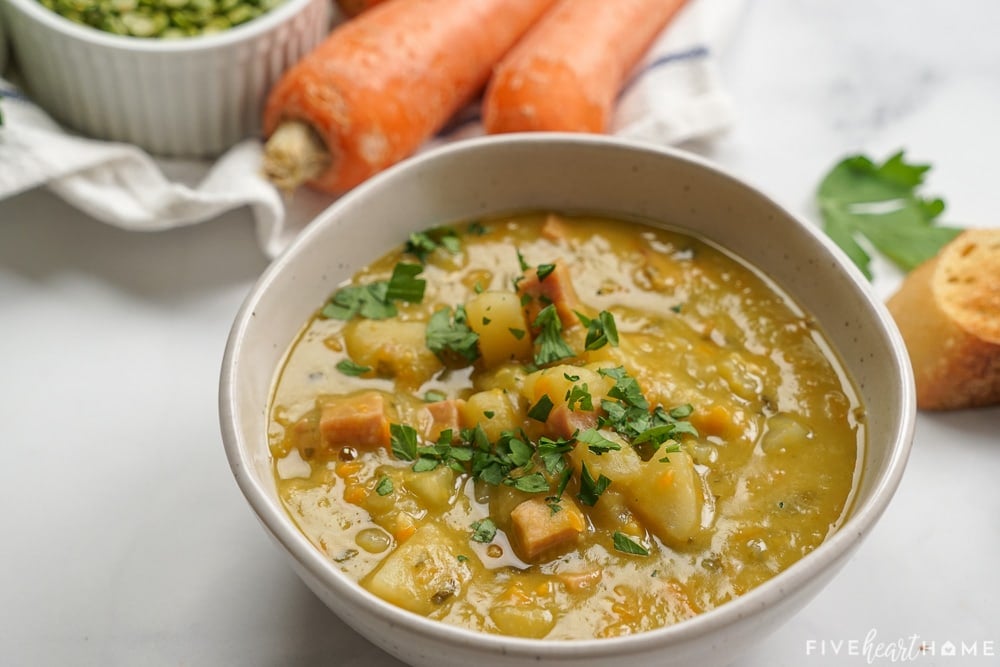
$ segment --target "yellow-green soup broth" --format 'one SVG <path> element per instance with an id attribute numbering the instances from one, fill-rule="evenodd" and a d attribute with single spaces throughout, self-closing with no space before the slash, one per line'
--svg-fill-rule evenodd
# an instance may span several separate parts
<path id="1" fill-rule="evenodd" d="M 620 220 L 524 213 L 419 233 L 358 273 L 316 312 L 288 353 L 274 390 L 269 435 L 279 494 L 289 514 L 316 547 L 367 590 L 407 610 L 469 629 L 533 638 L 573 639 L 617 636 L 665 626 L 715 607 L 766 581 L 818 547 L 846 517 L 860 470 L 865 439 L 863 411 L 856 393 L 814 322 L 760 273 L 713 245 L 689 235 Z"/>

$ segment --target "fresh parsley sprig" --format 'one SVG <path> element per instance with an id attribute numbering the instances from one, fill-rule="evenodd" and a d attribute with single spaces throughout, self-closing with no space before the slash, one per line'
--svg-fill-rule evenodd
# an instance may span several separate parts
<path id="1" fill-rule="evenodd" d="M 900 150 L 880 165 L 863 155 L 850 156 L 837 163 L 823 179 L 817 191 L 816 199 L 826 233 L 871 280 L 871 257 L 858 241 L 861 236 L 903 270 L 908 271 L 937 254 L 940 249 L 963 230 L 955 227 L 937 226 L 938 219 L 945 209 L 945 202 L 940 198 L 923 196 L 919 191 L 931 166 L 906 162 L 904 151 Z"/>

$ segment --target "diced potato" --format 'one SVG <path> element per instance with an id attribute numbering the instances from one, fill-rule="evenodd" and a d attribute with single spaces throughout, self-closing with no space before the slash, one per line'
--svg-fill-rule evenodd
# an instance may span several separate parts
<path id="1" fill-rule="evenodd" d="M 498 388 L 513 393 L 519 392 L 527 373 L 522 363 L 510 362 L 473 374 L 473 380 L 474 388 L 479 391 Z"/>
<path id="2" fill-rule="evenodd" d="M 428 510 L 439 512 L 447 510 L 450 505 L 450 501 L 455 491 L 455 474 L 453 470 L 445 466 L 441 466 L 431 471 L 415 472 L 411 470 L 405 471 L 403 480 L 407 489 L 416 495 Z"/>
<path id="3" fill-rule="evenodd" d="M 491 389 L 491 390 L 474 393 L 467 398 L 462 410 L 463 423 L 469 427 L 480 424 L 491 441 L 498 440 L 503 432 L 517 429 L 523 417 L 513 403 L 508 394 L 501 389 Z"/>
<path id="4" fill-rule="evenodd" d="M 534 603 L 527 603 L 523 604 L 503 604 L 490 607 L 489 616 L 501 633 L 510 636 L 540 639 L 546 636 L 554 627 L 556 619 L 552 612 Z"/>
<path id="5" fill-rule="evenodd" d="M 795 416 L 787 413 L 780 413 L 769 418 L 766 424 L 767 429 L 761 440 L 761 446 L 763 451 L 768 454 L 775 454 L 787 451 L 793 451 L 802 447 L 814 437 L 812 431 Z"/>
<path id="6" fill-rule="evenodd" d="M 601 430 L 600 434 L 605 438 L 621 445 L 621 449 L 608 451 L 600 454 L 593 452 L 584 444 L 578 443 L 569 454 L 578 475 L 584 462 L 592 477 L 596 480 L 602 474 L 612 480 L 615 485 L 628 483 L 643 474 L 644 465 L 634 448 L 616 433 L 606 430 Z"/>
<path id="7" fill-rule="evenodd" d="M 579 536 L 586 530 L 587 524 L 582 512 L 573 500 L 565 495 L 560 502 L 560 510 L 555 512 L 548 506 L 543 498 L 535 496 L 517 505 L 511 513 L 511 527 L 508 533 L 512 546 L 518 557 L 527 562 L 534 562 L 541 556 L 550 554 L 555 550 L 574 544 Z"/>
<path id="8" fill-rule="evenodd" d="M 562 364 L 531 373 L 524 379 L 522 393 L 531 405 L 535 404 L 542 396 L 547 394 L 554 405 L 566 405 L 566 397 L 573 387 L 586 384 L 594 407 L 598 408 L 601 400 L 607 396 L 607 392 L 615 385 L 613 379 L 600 375 L 596 369 L 565 364 Z"/>
<path id="9" fill-rule="evenodd" d="M 426 615 L 461 594 L 464 587 L 471 577 L 471 571 L 468 564 L 456 558 L 455 554 L 467 551 L 465 543 L 433 524 L 428 524 L 418 528 L 407 540 L 386 557 L 376 569 L 362 580 L 361 584 L 374 594 L 396 605 L 419 614 Z"/>
<path id="10" fill-rule="evenodd" d="M 669 546 L 680 547 L 700 531 L 703 498 L 699 479 L 690 456 L 686 452 L 669 453 L 669 462 L 660 462 L 657 456 L 642 465 L 642 473 L 629 482 L 625 490 L 628 506 L 647 529 Z"/>
<path id="11" fill-rule="evenodd" d="M 487 369 L 506 361 L 531 359 L 533 352 L 532 340 L 521 304 L 517 295 L 511 292 L 487 291 L 471 297 L 465 304 L 468 326 L 479 335 L 479 348 L 483 364 Z"/>
<path id="12" fill-rule="evenodd" d="M 348 323 L 344 328 L 344 337 L 350 359 L 361 365 L 372 367 L 379 377 L 393 378 L 401 385 L 408 388 L 416 388 L 431 378 L 444 367 L 435 354 L 428 349 L 425 342 L 426 324 L 422 322 L 401 322 L 397 320 L 375 320 L 359 318 Z"/>

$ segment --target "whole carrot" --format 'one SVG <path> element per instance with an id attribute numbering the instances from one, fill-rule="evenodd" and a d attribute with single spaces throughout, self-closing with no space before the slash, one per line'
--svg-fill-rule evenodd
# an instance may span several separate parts
<path id="1" fill-rule="evenodd" d="M 494 66 L 556 0 L 394 0 L 379 4 L 333 30 L 325 42 L 285 74 L 271 92 L 264 111 L 264 132 L 270 137 L 265 148 L 264 170 L 275 183 L 287 190 L 305 182 L 328 192 L 342 192 L 411 154 L 484 86 Z"/>
<path id="2" fill-rule="evenodd" d="M 483 102 L 483 119 L 486 130 L 491 133 L 526 131 L 571 131 L 600 133 L 607 131 L 615 100 L 628 74 L 686 0 L 561 0 L 499 64 L 487 88 Z"/>

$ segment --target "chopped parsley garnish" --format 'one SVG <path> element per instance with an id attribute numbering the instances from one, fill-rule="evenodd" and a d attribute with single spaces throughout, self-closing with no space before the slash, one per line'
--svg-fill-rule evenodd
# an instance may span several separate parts
<path id="1" fill-rule="evenodd" d="M 553 402 L 547 394 L 543 394 L 539 400 L 529 409 L 527 414 L 529 418 L 541 422 L 545 422 L 548 418 L 554 406 Z"/>
<path id="2" fill-rule="evenodd" d="M 590 428 L 580 432 L 574 437 L 577 441 L 588 446 L 589 450 L 599 455 L 609 451 L 621 450 L 621 445 L 602 436 L 596 429 Z"/>
<path id="3" fill-rule="evenodd" d="M 585 463 L 581 463 L 580 486 L 580 490 L 576 497 L 582 504 L 592 507 L 596 504 L 600 497 L 607 489 L 611 485 L 611 480 L 602 474 L 595 481 Z"/>
<path id="4" fill-rule="evenodd" d="M 460 305 L 456 307 L 453 313 L 451 308 L 445 307 L 440 309 L 433 314 L 427 324 L 425 340 L 427 347 L 446 363 L 457 362 L 473 363 L 479 356 L 478 343 L 479 335 L 469 328 L 464 307 Z"/>
<path id="5" fill-rule="evenodd" d="M 536 493 L 547 492 L 550 490 L 549 483 L 541 473 L 537 472 L 526 475 L 512 478 L 511 477 L 510 485 L 519 490 L 528 493 Z"/>
<path id="6" fill-rule="evenodd" d="M 471 540 L 481 543 L 487 544 L 493 541 L 497 531 L 497 527 L 491 518 L 487 517 L 471 524 L 472 532 Z"/>
<path id="7" fill-rule="evenodd" d="M 361 285 L 350 285 L 339 288 L 325 305 L 319 314 L 328 319 L 350 320 L 357 315 L 368 319 L 388 319 L 398 314 L 394 301 L 403 301 L 418 303 L 423 299 L 426 281 L 415 277 L 423 270 L 419 264 L 396 263 L 391 278 L 387 281 L 378 281 Z"/>
<path id="8" fill-rule="evenodd" d="M 613 347 L 618 347 L 619 343 L 618 331 L 613 314 L 605 310 L 600 312 L 597 318 L 588 318 L 580 313 L 575 313 L 582 323 L 588 329 L 585 341 L 585 349 L 589 351 L 599 349 L 608 343 Z"/>
<path id="9" fill-rule="evenodd" d="M 508 331 L 518 340 L 523 339 L 526 334 L 525 330 L 517 328 L 508 328 Z"/>
<path id="10" fill-rule="evenodd" d="M 426 231 L 411 234 L 404 247 L 404 252 L 413 255 L 418 258 L 421 263 L 426 263 L 427 257 L 437 249 L 442 248 L 453 254 L 459 253 L 461 245 L 460 238 L 454 229 L 447 227 L 437 227 Z"/>
<path id="11" fill-rule="evenodd" d="M 570 411 L 577 411 L 578 409 L 584 411 L 593 411 L 594 408 L 592 398 L 587 383 L 584 383 L 579 385 L 575 385 L 566 393 L 565 398 L 567 402 L 567 406 Z M 580 376 L 571 376 L 564 374 L 565 378 L 575 377 L 577 381 Z"/>
<path id="12" fill-rule="evenodd" d="M 549 263 L 547 264 L 540 264 L 536 267 L 536 271 L 537 275 L 539 281 L 544 281 L 555 269 L 557 265 Z"/>
<path id="13" fill-rule="evenodd" d="M 463 554 L 459 554 L 455 557 L 458 562 L 463 563 L 469 562 L 469 557 Z"/>
<path id="14" fill-rule="evenodd" d="M 821 182 L 816 197 L 826 233 L 871 280 L 870 254 L 857 241 L 862 237 L 903 270 L 908 271 L 937 254 L 940 249 L 963 230 L 955 227 L 937 226 L 938 219 L 946 207 L 943 199 L 924 197 L 919 191 L 930 165 L 906 163 L 903 151 L 899 151 L 880 165 L 863 155 L 847 157 L 834 166 Z"/>
<path id="15" fill-rule="evenodd" d="M 538 349 L 534 356 L 535 365 L 542 366 L 567 358 L 575 356 L 574 352 L 561 336 L 562 324 L 554 305 L 549 304 L 540 311 L 533 322 L 533 326 L 541 331 L 537 337 Z"/>
<path id="16" fill-rule="evenodd" d="M 543 436 L 539 440 L 537 446 L 537 454 L 547 472 L 552 475 L 560 474 L 569 469 L 566 461 L 565 454 L 569 453 L 573 448 L 573 441 L 564 439 L 553 439 Z"/>
<path id="17" fill-rule="evenodd" d="M 424 270 L 421 265 L 400 262 L 396 264 L 386 290 L 386 299 L 404 301 L 415 303 L 422 301 L 426 286 L 426 280 L 415 278 Z"/>
<path id="18" fill-rule="evenodd" d="M 376 493 L 380 496 L 386 496 L 392 493 L 394 489 L 393 483 L 390 477 L 383 475 L 379 480 L 375 488 Z"/>
<path id="19" fill-rule="evenodd" d="M 515 250 L 518 260 L 519 266 L 522 272 L 530 269 L 530 265 L 526 261 L 519 249 Z M 515 290 L 516 286 L 517 279 L 515 282 Z M 523 276 L 520 277 L 523 279 Z"/>
<path id="20" fill-rule="evenodd" d="M 447 399 L 447 395 L 443 391 L 437 390 L 428 390 L 423 397 L 424 402 L 438 402 L 443 401 Z"/>
<path id="21" fill-rule="evenodd" d="M 415 472 L 424 472 L 433 470 L 442 465 L 446 465 L 460 474 L 466 472 L 465 463 L 471 461 L 473 454 L 472 449 L 464 444 L 457 446 L 453 445 L 453 433 L 451 429 L 443 429 L 440 434 L 435 444 L 418 446 L 416 452 L 418 457 L 411 469 Z"/>
<path id="22" fill-rule="evenodd" d="M 483 223 L 476 221 L 469 224 L 466 229 L 467 233 L 479 236 L 484 235 L 489 230 Z"/>
<path id="23" fill-rule="evenodd" d="M 397 311 L 393 303 L 387 300 L 386 296 L 388 283 L 383 281 L 360 285 L 350 285 L 338 289 L 321 311 L 322 316 L 329 319 L 349 320 L 356 316 L 372 319 L 385 319 L 395 316 Z"/>
<path id="24" fill-rule="evenodd" d="M 659 406 L 650 412 L 649 403 L 642 393 L 637 381 L 627 373 L 623 367 L 598 370 L 600 374 L 615 380 L 615 384 L 608 393 L 608 399 L 602 400 L 601 406 L 605 413 L 598 420 L 599 427 L 608 427 L 628 439 L 637 449 L 642 457 L 648 461 L 662 445 L 667 444 L 666 453 L 680 451 L 676 438 L 683 434 L 698 435 L 697 431 L 691 423 L 684 420 L 694 411 L 690 404 L 676 407 L 669 411 Z"/>
<path id="25" fill-rule="evenodd" d="M 362 375 L 372 370 L 372 367 L 358 364 L 351 360 L 346 358 L 337 363 L 336 367 L 338 371 L 345 375 L 354 377 Z"/>
<path id="26" fill-rule="evenodd" d="M 394 423 L 390 425 L 390 437 L 392 453 L 399 459 L 408 461 L 412 461 L 417 457 L 418 437 L 417 430 L 408 425 Z"/>
<path id="27" fill-rule="evenodd" d="M 635 555 L 646 556 L 650 553 L 648 549 L 620 531 L 616 531 L 613 535 L 613 545 L 616 550 L 625 553 Z"/>

